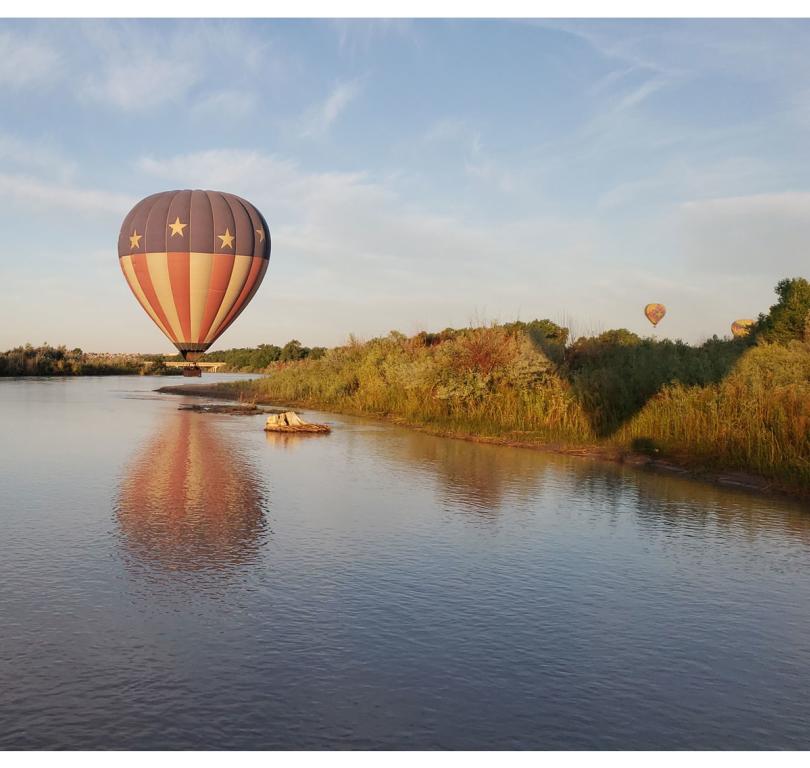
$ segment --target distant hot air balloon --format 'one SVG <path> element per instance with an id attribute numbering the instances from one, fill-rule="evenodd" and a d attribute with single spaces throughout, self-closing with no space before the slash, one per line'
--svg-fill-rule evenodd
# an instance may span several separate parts
<path id="1" fill-rule="evenodd" d="M 644 314 L 654 327 L 662 320 L 666 313 L 666 309 L 664 305 L 659 303 L 652 303 L 645 306 L 644 310 Z"/>
<path id="2" fill-rule="evenodd" d="M 232 194 L 197 190 L 159 192 L 140 201 L 124 219 L 118 242 L 119 263 L 130 287 L 141 305 L 187 361 L 195 362 L 230 325 L 252 299 L 266 272 L 270 253 L 270 234 L 265 219 L 252 204 Z"/>
<path id="3" fill-rule="evenodd" d="M 735 338 L 741 338 L 749 335 L 754 324 L 754 320 L 750 319 L 736 319 L 731 325 L 731 329 L 732 333 Z"/>

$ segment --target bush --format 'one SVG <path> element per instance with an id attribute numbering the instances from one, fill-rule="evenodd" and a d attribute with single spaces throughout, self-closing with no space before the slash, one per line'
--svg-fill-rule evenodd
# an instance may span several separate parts
<path id="1" fill-rule="evenodd" d="M 785 344 L 793 340 L 801 340 L 810 342 L 810 284 L 804 277 L 780 280 L 775 289 L 780 301 L 771 307 L 768 315 L 760 315 L 755 330 L 762 340 L 768 342 Z"/>
<path id="2" fill-rule="evenodd" d="M 662 450 L 693 462 L 697 460 L 712 468 L 730 468 L 752 471 L 810 491 L 810 345 L 794 341 L 787 346 L 764 344 L 749 348 L 728 375 L 721 381 L 704 386 L 688 386 L 678 383 L 666 387 L 648 402 L 632 420 L 619 431 L 616 438 L 623 443 L 652 436 Z"/>
<path id="3" fill-rule="evenodd" d="M 404 337 L 397 333 L 363 343 L 355 342 L 326 351 L 321 358 L 272 367 L 269 377 L 243 385 L 264 399 L 320 405 L 350 412 L 388 414 L 413 422 L 434 424 L 452 431 L 473 429 L 481 434 L 534 433 L 550 439 L 578 433 L 583 440 L 592 437 L 588 423 L 566 384 L 553 371 L 553 365 L 522 330 L 502 325 Z"/>
<path id="4" fill-rule="evenodd" d="M 37 347 L 28 344 L 0 353 L 0 376 L 57 376 L 135 374 L 143 371 L 147 358 L 139 355 L 123 355 L 85 353 L 79 348 L 68 350 L 65 346 L 53 347 L 47 344 Z"/>

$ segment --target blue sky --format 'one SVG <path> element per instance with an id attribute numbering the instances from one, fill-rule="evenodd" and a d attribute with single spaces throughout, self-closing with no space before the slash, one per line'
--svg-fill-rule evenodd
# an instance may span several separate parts
<path id="1" fill-rule="evenodd" d="M 621 326 L 649 334 L 641 309 L 649 301 L 665 302 L 670 312 L 655 334 L 694 341 L 727 333 L 731 320 L 767 310 L 779 278 L 810 273 L 810 24 L 780 21 L 656 22 L 250 21 L 0 21 L 0 93 L 5 107 L 0 129 L 0 286 L 0 350 L 26 341 L 68 344 L 90 350 L 168 351 L 172 348 L 131 296 L 117 264 L 117 230 L 130 207 L 147 194 L 165 189 L 200 187 L 234 192 L 252 201 L 267 216 L 273 240 L 270 271 L 249 308 L 217 343 L 217 348 L 299 339 L 307 344 L 341 344 L 350 333 L 366 338 L 396 329 L 408 333 L 487 320 L 545 317 L 571 325 L 576 335 Z"/>

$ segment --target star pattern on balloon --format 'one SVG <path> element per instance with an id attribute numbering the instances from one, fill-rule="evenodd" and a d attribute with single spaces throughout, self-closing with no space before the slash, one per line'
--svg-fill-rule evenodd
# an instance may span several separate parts
<path id="1" fill-rule="evenodd" d="M 140 239 L 144 236 L 138 234 L 137 230 L 133 230 L 133 234 L 129 237 L 130 241 L 130 248 L 134 249 L 140 247 Z"/>
<path id="2" fill-rule="evenodd" d="M 220 248 L 233 248 L 233 244 L 234 236 L 229 232 L 229 228 L 226 227 L 225 234 L 216 236 L 222 240 Z"/>
<path id="3" fill-rule="evenodd" d="M 263 229 L 259 228 L 255 230 L 258 236 L 261 243 L 263 243 L 265 237 Z"/>
<path id="4" fill-rule="evenodd" d="M 177 216 L 174 223 L 169 223 L 169 227 L 171 230 L 171 237 L 178 235 L 182 237 L 184 234 L 184 229 L 189 224 L 180 222 L 179 216 Z"/>

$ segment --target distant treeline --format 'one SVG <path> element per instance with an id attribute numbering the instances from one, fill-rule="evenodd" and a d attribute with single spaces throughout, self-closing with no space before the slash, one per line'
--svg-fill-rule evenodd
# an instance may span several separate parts
<path id="1" fill-rule="evenodd" d="M 78 348 L 69 349 L 63 345 L 54 348 L 46 343 L 37 347 L 28 344 L 0 353 L 0 376 L 69 376 L 92 375 L 149 375 L 176 373 L 164 365 L 162 356 L 156 355 L 87 353 Z"/>
<path id="2" fill-rule="evenodd" d="M 121 354 L 87 353 L 78 348 L 69 349 L 63 345 L 55 347 L 46 343 L 35 347 L 29 343 L 0 353 L 0 376 L 68 376 L 93 375 L 179 375 L 179 370 L 164 365 L 168 361 L 178 361 L 182 359 L 179 355 L 167 356 L 155 354 Z M 291 340 L 282 347 L 270 344 L 263 344 L 256 348 L 247 348 L 224 350 L 206 354 L 200 360 L 211 362 L 225 362 L 225 371 L 264 372 L 271 364 L 321 358 L 326 350 L 322 347 L 306 347 L 296 340 Z"/>
<path id="3" fill-rule="evenodd" d="M 262 372 L 274 363 L 285 363 L 308 359 L 319 359 L 327 350 L 323 347 L 310 348 L 302 345 L 300 341 L 293 339 L 282 347 L 272 344 L 262 344 L 255 348 L 239 348 L 216 351 L 207 353 L 201 358 L 201 362 L 222 362 L 226 364 L 225 370 L 237 372 Z M 166 359 L 175 360 L 181 360 L 180 355 Z"/>
<path id="4" fill-rule="evenodd" d="M 326 408 L 351 413 L 389 415 L 412 424 L 428 426 L 450 434 L 494 437 L 523 442 L 607 445 L 672 458 L 707 469 L 736 469 L 754 472 L 810 494 L 810 284 L 803 278 L 783 280 L 777 286 L 778 303 L 758 319 L 748 338 L 711 339 L 700 345 L 641 337 L 625 329 L 610 330 L 595 337 L 582 337 L 570 343 L 568 330 L 544 319 L 405 336 L 397 332 L 365 342 L 356 341 L 295 362 L 271 364 L 271 376 L 230 386 L 245 398 Z"/>

